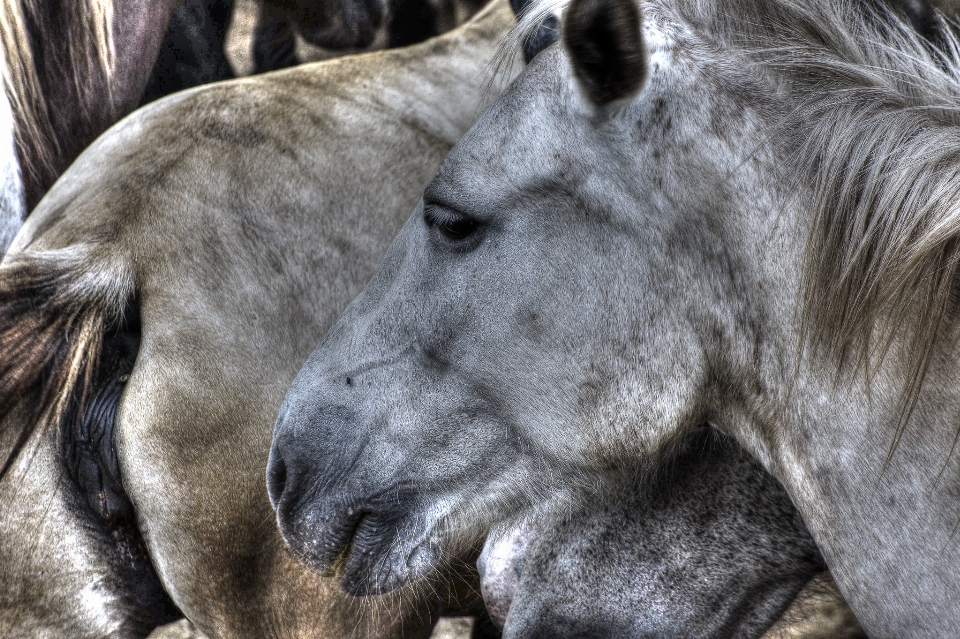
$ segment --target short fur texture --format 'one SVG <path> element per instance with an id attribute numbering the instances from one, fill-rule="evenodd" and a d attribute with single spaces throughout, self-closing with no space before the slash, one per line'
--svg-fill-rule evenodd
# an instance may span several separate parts
<path id="1" fill-rule="evenodd" d="M 112 419 L 91 389 L 97 352 L 109 350 L 109 333 L 132 298 L 138 310 L 142 339 L 115 413 L 114 433 L 123 488 L 135 508 L 146 551 L 174 602 L 206 633 L 230 639 L 310 636 L 403 638 L 423 636 L 444 605 L 457 605 L 457 577 L 435 582 L 448 596 L 411 588 L 398 596 L 358 602 L 293 559 L 276 529 L 263 482 L 270 428 L 285 389 L 312 345 L 368 278 L 440 160 L 502 85 L 489 82 L 484 70 L 515 19 L 505 3 L 491 6 L 465 27 L 417 47 L 345 58 L 202 88 L 152 103 L 105 134 L 79 157 L 29 217 L 0 268 L 0 397 L 13 409 L 0 423 L 0 444 L 25 441 L 0 484 L 0 635 L 140 639 L 129 622 L 138 612 L 112 558 L 91 532 L 91 511 L 101 520 L 114 513 L 108 498 L 91 506 L 75 492 L 52 428 L 58 415 L 64 429 L 75 415 Z M 27 411 L 36 392 L 45 394 L 40 420 Z M 89 411 L 74 410 L 84 400 Z"/>
<path id="2" fill-rule="evenodd" d="M 779 624 L 783 632 L 767 633 L 808 582 L 824 570 L 822 558 L 783 488 L 733 442 L 705 428 L 687 441 L 685 451 L 652 480 L 605 496 L 568 513 L 539 513 L 514 527 L 498 526 L 488 537 L 480 562 L 484 600 L 504 630 L 504 639 L 544 637 L 625 639 L 635 637 L 759 638 L 783 639 L 796 624 L 828 622 L 814 607 Z M 864 637 L 841 597 L 833 592 L 832 605 L 846 613 L 850 628 L 830 639 L 851 639 Z"/>

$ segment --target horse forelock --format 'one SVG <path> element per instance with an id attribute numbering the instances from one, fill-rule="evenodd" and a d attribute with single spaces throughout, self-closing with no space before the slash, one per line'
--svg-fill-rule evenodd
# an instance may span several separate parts
<path id="1" fill-rule="evenodd" d="M 50 184 L 62 168 L 56 164 L 59 149 L 55 112 L 49 104 L 50 83 L 68 81 L 81 109 L 104 100 L 103 91 L 110 92 L 116 61 L 113 28 L 114 0 L 2 0 L 3 4 L 0 13 L 0 45 L 3 49 L 3 86 L 14 112 L 16 140 L 19 158 L 24 177 L 43 184 Z M 50 77 L 49 69 L 58 69 L 58 77 Z"/>
<path id="2" fill-rule="evenodd" d="M 770 142 L 789 152 L 787 168 L 813 213 L 803 270 L 800 350 L 835 363 L 838 376 L 860 369 L 870 378 L 878 369 L 895 340 L 907 337 L 907 365 L 902 392 L 901 429 L 917 396 L 936 343 L 951 328 L 960 259 L 960 41 L 954 24 L 935 11 L 932 18 L 938 27 L 936 42 L 925 39 L 895 8 L 878 0 L 648 0 L 639 3 L 647 15 L 662 14 L 764 77 L 774 79 L 780 102 L 788 107 L 765 134 Z M 533 0 L 505 45 L 516 50 L 550 12 L 560 15 L 570 0 Z"/>

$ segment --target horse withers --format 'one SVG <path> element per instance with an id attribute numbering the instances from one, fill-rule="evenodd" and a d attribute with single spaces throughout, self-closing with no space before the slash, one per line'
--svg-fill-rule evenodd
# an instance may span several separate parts
<path id="1" fill-rule="evenodd" d="M 274 419 L 287 386 L 317 340 L 367 280 L 443 157 L 517 69 L 509 65 L 494 82 L 488 73 L 499 43 L 516 21 L 506 2 L 492 5 L 467 26 L 418 46 L 351 57 L 201 88 L 156 102 L 119 123 L 82 154 L 31 214 L 0 267 L 0 408 L 4 413 L 0 435 L 5 466 L 0 491 L 0 637 L 133 638 L 182 612 L 211 638 L 316 637 L 421 638 L 461 585 L 458 575 L 432 583 L 437 592 L 413 588 L 391 597 L 355 600 L 296 561 L 279 536 L 263 481 Z"/>
<path id="2" fill-rule="evenodd" d="M 684 433 L 706 421 L 732 436 L 782 482 L 810 529 L 847 601 L 870 636 L 902 638 L 960 636 L 960 546 L 956 535 L 960 457 L 952 453 L 957 435 L 956 281 L 960 250 L 960 84 L 959 43 L 948 27 L 934 44 L 882 4 L 845 0 L 717 0 L 573 0 L 563 13 L 563 45 L 544 51 L 451 152 L 366 289 L 348 308 L 298 374 L 278 417 L 269 469 L 270 493 L 287 540 L 318 570 L 334 571 L 351 591 L 384 591 L 428 572 L 449 552 L 495 523 L 565 490 L 579 492 L 629 469 L 653 469 Z"/>

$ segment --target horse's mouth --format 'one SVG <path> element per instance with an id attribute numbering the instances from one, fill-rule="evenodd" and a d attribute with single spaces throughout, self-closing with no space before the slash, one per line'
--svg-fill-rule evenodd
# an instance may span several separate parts
<path id="1" fill-rule="evenodd" d="M 331 577 L 339 579 L 344 567 L 348 560 L 356 538 L 357 529 L 362 525 L 364 520 L 368 517 L 368 513 L 360 513 L 360 516 L 356 518 L 346 527 L 344 536 L 337 540 L 330 546 L 333 550 L 332 559 L 329 560 L 329 567 L 325 570 L 323 570 L 324 576 Z"/>
<path id="2" fill-rule="evenodd" d="M 398 589 L 430 573 L 437 566 L 439 554 L 424 536 L 412 530 L 404 530 L 407 526 L 392 524 L 383 525 L 375 516 L 368 516 L 362 518 L 354 529 L 354 534 L 344 547 L 336 565 L 336 577 L 342 589 L 352 595 L 359 596 L 382 594 Z"/>
<path id="3" fill-rule="evenodd" d="M 333 517 L 337 522 L 335 529 L 317 530 L 311 523 L 311 517 L 307 517 L 293 526 L 283 526 L 285 539 L 298 558 L 323 576 L 336 578 L 344 592 L 357 596 L 383 594 L 397 589 L 430 573 L 438 563 L 439 555 L 427 538 L 427 534 L 414 529 L 405 518 L 363 509 L 349 509 Z"/>

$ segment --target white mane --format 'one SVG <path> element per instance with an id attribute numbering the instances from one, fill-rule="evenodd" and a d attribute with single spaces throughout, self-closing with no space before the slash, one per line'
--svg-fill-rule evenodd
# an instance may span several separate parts
<path id="1" fill-rule="evenodd" d="M 794 107 L 770 138 L 793 154 L 790 163 L 805 168 L 799 184 L 814 194 L 814 218 L 804 279 L 803 346 L 834 360 L 840 370 L 875 371 L 895 337 L 907 337 L 911 356 L 903 400 L 905 420 L 921 384 L 935 343 L 953 324 L 960 257 L 960 42 L 952 25 L 937 13 L 940 35 L 935 44 L 926 40 L 882 1 L 848 0 L 653 0 L 640 6 L 652 5 L 732 57 L 740 58 L 760 75 L 772 77 Z M 523 15 L 509 42 L 515 48 L 551 12 L 561 13 L 569 0 L 539 0 Z"/>

